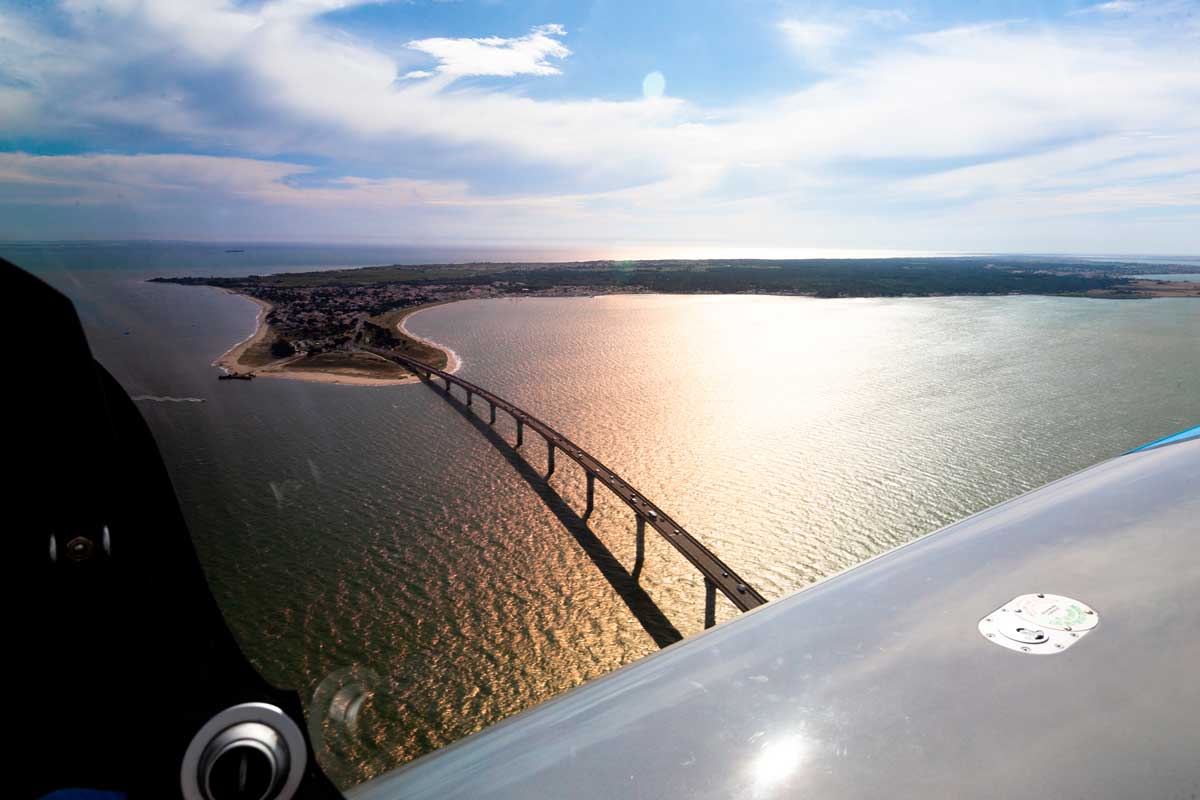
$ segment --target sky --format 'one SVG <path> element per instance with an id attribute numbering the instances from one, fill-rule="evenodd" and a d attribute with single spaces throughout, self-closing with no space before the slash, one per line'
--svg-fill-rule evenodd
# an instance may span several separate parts
<path id="1" fill-rule="evenodd" d="M 0 239 L 172 239 L 617 248 L 650 256 L 706 256 L 845 251 L 1200 254 L 1200 0 L 916 2 L 869 5 L 775 0 L 634 2 L 262 0 L 0 0 Z"/>

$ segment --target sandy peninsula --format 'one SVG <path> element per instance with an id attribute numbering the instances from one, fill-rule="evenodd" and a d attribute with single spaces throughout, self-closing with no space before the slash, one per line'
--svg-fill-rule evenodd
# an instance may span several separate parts
<path id="1" fill-rule="evenodd" d="M 271 346 L 280 338 L 266 321 L 273 305 L 263 300 L 244 293 L 226 289 L 228 293 L 244 297 L 259 306 L 254 331 L 215 360 L 212 364 L 228 374 L 252 373 L 257 377 L 286 379 L 359 386 L 392 386 L 418 382 L 419 378 L 403 367 L 371 353 L 359 351 L 333 351 L 316 354 L 301 353 L 280 359 L 271 353 Z M 400 345 L 414 356 L 440 369 L 457 370 L 460 362 L 452 350 L 410 333 L 405 327 L 405 320 L 414 313 L 442 303 L 432 303 L 388 312 L 370 320 L 375 324 L 387 327 Z"/>

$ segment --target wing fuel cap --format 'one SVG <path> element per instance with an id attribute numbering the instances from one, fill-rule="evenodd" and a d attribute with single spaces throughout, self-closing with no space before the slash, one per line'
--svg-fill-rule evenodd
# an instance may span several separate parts
<path id="1" fill-rule="evenodd" d="M 1075 643 L 1098 625 L 1099 617 L 1093 609 L 1081 602 L 1065 596 L 1042 593 L 1020 595 L 986 616 L 978 622 L 979 632 L 989 641 L 1011 650 L 1025 653 L 1050 655 L 1060 653 Z"/>

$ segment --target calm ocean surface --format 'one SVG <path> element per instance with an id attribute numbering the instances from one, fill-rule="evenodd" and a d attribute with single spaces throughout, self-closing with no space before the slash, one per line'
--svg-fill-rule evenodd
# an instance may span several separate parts
<path id="1" fill-rule="evenodd" d="M 30 266 L 77 300 L 96 353 L 136 398 L 160 442 L 215 593 L 248 654 L 276 683 L 297 688 L 310 703 L 323 764 L 344 786 L 406 761 L 657 649 L 652 639 L 574 538 L 584 498 L 582 475 L 562 458 L 548 495 L 534 473 L 545 471 L 545 448 L 536 436 L 526 437 L 527 470 L 491 444 L 463 410 L 424 386 L 358 388 L 273 380 L 219 383 L 209 362 L 252 330 L 256 308 L 248 301 L 213 289 L 146 284 L 153 274 L 232 274 L 428 258 L 384 249 L 262 248 L 241 257 L 212 247 L 0 247 L 0 254 Z M 768 597 L 774 599 L 962 517 L 1143 443 L 1200 422 L 1200 300 L 1120 301 L 1033 297 L 831 300 L 768 297 L 646 296 L 469 301 L 436 308 L 411 319 L 412 331 L 453 347 L 463 360 L 462 374 L 523 406 L 577 440 L 688 527 Z M 702 583 L 682 559 L 651 536 L 641 582 L 658 607 L 684 635 L 702 629 Z M 634 561 L 633 515 L 600 489 L 589 527 L 628 569 Z M 329 711 L 363 689 L 368 695 L 355 724 L 329 720 Z M 497 431 L 512 442 L 512 425 L 502 416 Z M 719 619 L 736 614 L 720 600 Z"/>

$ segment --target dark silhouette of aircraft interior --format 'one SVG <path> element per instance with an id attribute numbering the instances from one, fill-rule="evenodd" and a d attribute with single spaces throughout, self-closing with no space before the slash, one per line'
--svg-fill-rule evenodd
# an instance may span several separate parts
<path id="1" fill-rule="evenodd" d="M 191 800 L 269 800 L 274 797 L 341 798 L 312 757 L 298 695 L 268 685 L 240 652 L 208 588 L 162 459 L 146 425 L 127 393 L 92 356 L 74 307 L 64 295 L 10 263 L 0 260 L 3 341 L 37 343 L 35 348 L 13 347 L 4 391 L 10 550 L 5 559 L 10 585 L 8 658 L 13 674 L 5 798 L 187 798 Z"/>

